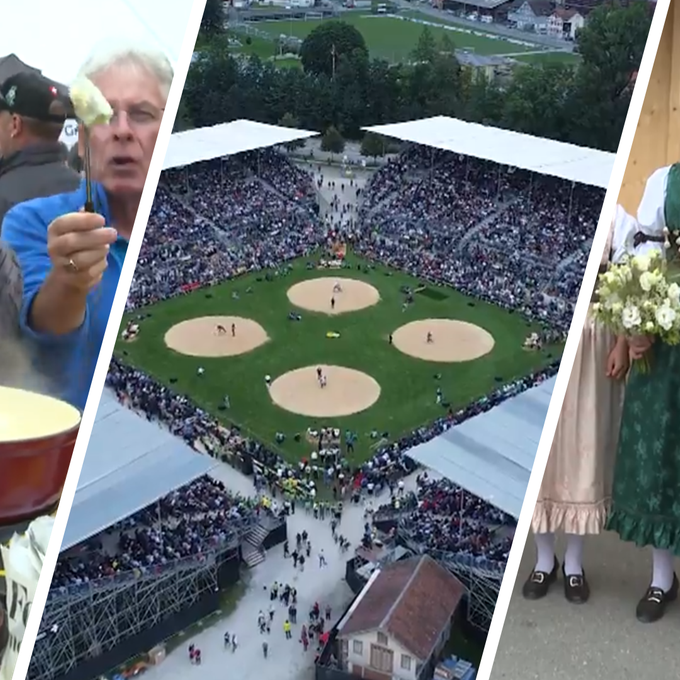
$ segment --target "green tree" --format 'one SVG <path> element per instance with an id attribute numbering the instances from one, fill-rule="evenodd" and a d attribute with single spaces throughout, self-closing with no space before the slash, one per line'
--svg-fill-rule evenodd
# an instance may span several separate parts
<path id="1" fill-rule="evenodd" d="M 627 7 L 606 4 L 596 8 L 588 15 L 588 23 L 577 35 L 579 50 L 582 57 L 582 64 L 578 70 L 574 89 L 569 106 L 569 135 L 577 144 L 615 151 L 618 143 L 630 102 L 632 92 L 631 79 L 640 64 L 651 22 L 651 14 L 648 2 L 633 2 Z"/>
<path id="2" fill-rule="evenodd" d="M 336 127 L 331 126 L 326 129 L 321 140 L 321 150 L 333 154 L 339 154 L 343 152 L 345 147 L 345 140 Z"/>
<path id="3" fill-rule="evenodd" d="M 188 130 L 194 127 L 189 114 L 186 100 L 184 96 L 182 96 L 175 119 L 173 127 L 173 132 L 179 132 Z"/>
<path id="4" fill-rule="evenodd" d="M 362 155 L 365 156 L 375 158 L 383 156 L 385 151 L 385 144 L 383 139 L 381 136 L 374 133 L 368 132 L 363 137 L 360 150 Z"/>
<path id="5" fill-rule="evenodd" d="M 433 34 L 429 27 L 425 26 L 422 30 L 415 48 L 412 53 L 413 61 L 430 63 L 434 60 L 438 52 L 437 45 Z"/>
<path id="6" fill-rule="evenodd" d="M 607 150 L 616 150 L 630 99 L 632 73 L 638 69 L 649 23 L 649 11 L 645 4 L 634 3 L 629 7 L 602 7 L 589 14 L 589 26 L 578 34 L 583 58 L 575 64 L 527 65 L 515 68 L 511 82 L 500 86 L 470 69 L 461 68 L 453 52 L 436 49 L 431 59 L 416 63 L 389 64 L 381 59 L 370 59 L 361 36 L 353 42 L 359 47 L 337 49 L 334 78 L 328 57 L 317 55 L 323 63 L 320 71 L 282 68 L 256 57 L 232 56 L 223 35 L 202 41 L 185 83 L 180 125 L 205 126 L 242 118 L 274 124 L 294 120 L 302 129 L 328 131 L 331 126 L 342 139 L 362 140 L 363 127 L 438 115 L 446 115 Z M 336 42 L 324 32 L 330 48 Z M 337 26 L 343 22 L 334 21 L 323 24 Z"/>
<path id="7" fill-rule="evenodd" d="M 307 73 L 316 74 L 333 75 L 341 58 L 350 55 L 356 50 L 363 52 L 368 58 L 368 51 L 363 36 L 355 27 L 345 22 L 333 20 L 322 23 L 310 32 L 304 40 L 300 49 L 300 56 L 303 68 Z"/>
<path id="8" fill-rule="evenodd" d="M 279 126 L 294 129 L 299 129 L 300 125 L 298 120 L 294 115 L 289 112 L 286 112 L 279 121 Z M 305 140 L 301 139 L 297 140 L 294 140 L 285 144 L 285 147 L 290 151 L 300 148 L 305 147 Z"/>
<path id="9" fill-rule="evenodd" d="M 441 53 L 446 54 L 451 54 L 455 55 L 455 51 L 456 49 L 455 44 L 451 36 L 451 31 L 444 31 L 444 32 L 440 40 L 439 49 Z"/>
<path id="10" fill-rule="evenodd" d="M 565 103 L 573 86 L 574 70 L 563 64 L 553 63 L 537 67 L 519 68 L 506 92 L 502 122 L 504 127 L 517 131 L 554 139 L 564 139 L 565 123 Z"/>
<path id="11" fill-rule="evenodd" d="M 200 33 L 202 37 L 208 39 L 224 33 L 226 20 L 223 0 L 206 0 L 205 7 L 201 22 Z"/>

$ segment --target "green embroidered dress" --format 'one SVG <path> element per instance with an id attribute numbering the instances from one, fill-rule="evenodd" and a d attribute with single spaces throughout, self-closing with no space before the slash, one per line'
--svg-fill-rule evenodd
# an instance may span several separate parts
<path id="1" fill-rule="evenodd" d="M 643 546 L 648 545 L 680 554 L 680 348 L 656 343 L 650 351 L 650 372 L 643 373 L 633 368 L 626 389 L 614 478 L 613 501 L 607 527 L 620 535 L 622 539 Z M 680 164 L 676 164 L 668 170 L 665 191 L 658 189 L 664 185 L 656 181 L 656 196 L 659 207 L 655 224 L 647 224 L 641 220 L 642 231 L 657 237 L 665 225 L 672 230 L 680 230 Z M 646 195 L 650 190 L 653 176 L 647 186 Z"/>

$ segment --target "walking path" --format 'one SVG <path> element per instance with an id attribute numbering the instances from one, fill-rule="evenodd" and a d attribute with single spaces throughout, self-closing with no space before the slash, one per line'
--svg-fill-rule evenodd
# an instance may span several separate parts
<path id="1" fill-rule="evenodd" d="M 145 676 L 149 680 L 186 680 L 188 674 L 207 680 L 224 680 L 227 676 L 241 680 L 307 680 L 313 677 L 314 647 L 305 654 L 299 641 L 299 631 L 314 603 L 318 601 L 323 610 L 328 603 L 333 608 L 333 623 L 352 600 L 353 594 L 344 580 L 345 564 L 363 534 L 363 508 L 352 506 L 346 508 L 338 531 L 351 541 L 352 549 L 343 555 L 332 539 L 329 522 L 321 522 L 300 509 L 288 519 L 288 536 L 294 540 L 295 534 L 307 529 L 312 545 L 312 557 L 305 565 L 304 573 L 293 569 L 292 560 L 284 558 L 282 545 L 268 551 L 266 560 L 251 571 L 248 588 L 234 612 L 215 626 L 205 629 L 186 642 L 185 646 L 170 653 L 162 664 L 151 669 Z M 263 636 L 259 633 L 257 622 L 259 611 L 267 612 L 270 604 L 268 589 L 275 582 L 290 584 L 298 590 L 298 625 L 293 626 L 293 640 L 286 640 L 283 630 L 284 607 L 278 602 L 271 633 L 267 637 L 270 657 L 264 659 L 262 649 Z M 254 489 L 250 480 L 229 466 L 221 464 L 213 474 L 234 492 L 252 496 Z M 202 651 L 202 664 L 200 669 L 191 666 L 186 648 L 192 643 Z M 223 636 L 225 631 L 238 636 L 239 645 L 236 652 L 224 651 Z M 320 569 L 318 555 L 321 548 L 329 565 Z M 415 489 L 415 475 L 405 480 L 406 490 Z M 375 504 L 388 501 L 386 492 Z"/>

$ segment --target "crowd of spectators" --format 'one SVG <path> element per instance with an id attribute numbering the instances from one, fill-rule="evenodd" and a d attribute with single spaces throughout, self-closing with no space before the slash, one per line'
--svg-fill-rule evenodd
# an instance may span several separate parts
<path id="1" fill-rule="evenodd" d="M 57 563 L 52 582 L 52 590 L 60 591 L 127 574 L 132 576 L 162 570 L 188 558 L 197 558 L 226 544 L 249 525 L 256 511 L 253 501 L 232 495 L 221 482 L 206 476 L 176 490 L 153 505 L 145 508 L 83 543 L 62 553 Z"/>
<path id="2" fill-rule="evenodd" d="M 352 240 L 364 255 L 545 321 L 550 327 L 566 328 L 598 215 L 602 192 L 439 151 L 412 147 L 376 173 L 365 189 Z M 275 151 L 263 151 L 166 172 L 160 182 L 128 303 L 133 309 L 252 271 L 283 269 L 288 259 L 310 255 L 328 241 L 316 204 L 313 178 Z M 326 482 L 337 490 L 339 477 L 383 488 L 416 467 L 407 452 L 417 445 L 535 385 L 556 372 L 557 363 L 535 374 L 499 386 L 486 396 L 459 410 L 449 409 L 443 416 L 392 442 L 389 433 L 378 433 L 373 459 L 353 468 L 339 449 L 332 451 L 331 464 L 316 457 L 291 466 L 271 446 L 255 440 L 233 426 L 225 426 L 180 394 L 115 358 L 109 370 L 108 384 L 120 400 L 149 419 L 160 422 L 188 444 L 231 462 L 252 461 L 272 491 L 291 488 L 281 483 L 293 479 L 302 493 L 314 495 L 317 484 Z M 225 538 L 248 504 L 231 499 L 216 483 L 202 481 L 177 492 L 161 503 L 162 528 L 156 509 L 138 514 L 129 522 L 106 533 L 94 550 L 88 548 L 87 559 L 64 555 L 55 574 L 55 585 L 62 587 L 125 571 L 157 568 L 166 562 L 201 553 L 206 547 Z M 475 561 L 502 564 L 506 544 L 490 532 L 492 507 L 448 484 L 431 482 L 419 490 L 420 507 L 409 520 L 412 536 L 434 550 L 454 552 Z M 447 531 L 441 531 L 447 512 L 458 500 L 464 504 Z"/>
<path id="3" fill-rule="evenodd" d="M 177 394 L 138 369 L 130 367 L 115 358 L 111 362 L 106 384 L 116 393 L 117 398 L 149 419 L 160 423 L 191 446 L 200 448 L 227 461 L 237 458 L 255 461 L 272 492 L 285 487 L 283 480 L 297 480 L 301 495 L 324 482 L 336 490 L 340 472 L 348 482 L 359 475 L 379 489 L 414 470 L 416 466 L 408 454 L 409 450 L 442 434 L 450 428 L 491 409 L 508 399 L 536 386 L 557 372 L 558 362 L 524 377 L 499 386 L 488 394 L 457 410 L 450 408 L 445 415 L 389 443 L 389 433 L 376 433 L 379 437 L 384 435 L 386 443 L 377 447 L 372 458 L 358 467 L 352 467 L 340 449 L 332 451 L 335 474 L 325 475 L 325 467 L 320 461 L 304 460 L 296 465 L 289 464 L 271 447 L 242 433 L 237 426 L 226 426 L 198 407 L 186 396 Z"/>
<path id="4" fill-rule="evenodd" d="M 564 330 L 568 328 L 603 198 L 603 190 L 530 173 L 451 153 L 414 147 L 378 170 L 364 191 L 359 223 L 359 233 L 354 235 L 360 251 L 366 255 L 430 280 L 451 285 L 471 295 L 520 312 Z"/>
<path id="5" fill-rule="evenodd" d="M 128 301 L 128 308 L 136 308 L 188 292 L 198 287 L 209 286 L 250 271 L 278 268 L 285 261 L 312 253 L 323 243 L 326 235 L 313 200 L 314 190 L 312 177 L 289 162 L 281 154 L 270 152 L 244 154 L 227 159 L 203 163 L 186 170 L 175 170 L 165 173 L 159 183 Z"/>
<path id="6" fill-rule="evenodd" d="M 362 192 L 361 206 L 350 237 L 358 250 L 368 257 L 408 271 L 421 278 L 453 286 L 466 293 L 522 313 L 565 331 L 568 327 L 603 199 L 601 190 L 442 151 L 413 146 L 379 169 Z M 133 309 L 252 271 L 277 269 L 290 258 L 309 256 L 327 242 L 327 232 L 318 214 L 313 177 L 277 152 L 268 150 L 198 164 L 188 169 L 168 171 L 161 177 L 128 303 Z"/>
<path id="7" fill-rule="evenodd" d="M 406 499 L 406 504 L 414 509 L 401 518 L 399 531 L 418 547 L 419 552 L 423 550 L 443 560 L 454 560 L 463 564 L 491 571 L 502 572 L 505 567 L 514 532 L 515 520 L 487 502 L 473 495 L 446 479 L 432 479 L 422 473 L 418 478 L 417 491 L 410 503 Z"/>

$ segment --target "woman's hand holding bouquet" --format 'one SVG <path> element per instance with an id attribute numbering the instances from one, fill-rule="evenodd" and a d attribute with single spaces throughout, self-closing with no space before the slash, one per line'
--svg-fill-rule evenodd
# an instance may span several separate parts
<path id="1" fill-rule="evenodd" d="M 649 369 L 649 349 L 655 341 L 671 345 L 680 344 L 680 286 L 674 281 L 676 277 L 660 252 L 654 251 L 648 254 L 625 257 L 620 263 L 611 265 L 608 271 L 600 275 L 596 292 L 598 299 L 592 310 L 595 318 L 617 335 L 626 337 L 631 351 L 631 357 L 638 368 L 646 373 Z"/>

